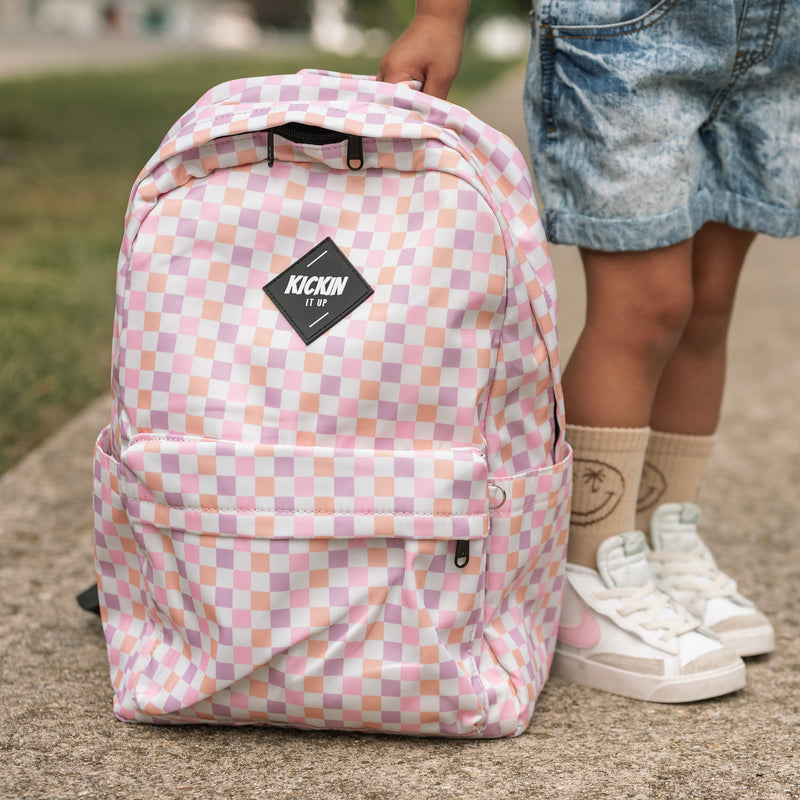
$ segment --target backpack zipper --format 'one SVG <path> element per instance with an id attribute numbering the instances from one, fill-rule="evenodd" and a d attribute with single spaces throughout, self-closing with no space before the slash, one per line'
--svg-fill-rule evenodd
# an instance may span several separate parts
<path id="1" fill-rule="evenodd" d="M 470 540 L 457 540 L 455 552 L 454 563 L 457 568 L 462 569 L 468 565 L 470 558 Z"/>
<path id="2" fill-rule="evenodd" d="M 275 133 L 292 142 L 298 144 L 317 146 L 347 142 L 347 155 L 346 160 L 348 168 L 353 171 L 359 171 L 364 166 L 363 147 L 362 140 L 360 136 L 333 131 L 300 123 L 288 123 L 277 127 L 268 129 L 267 158 L 268 166 L 272 167 L 274 163 L 274 137 Z"/>

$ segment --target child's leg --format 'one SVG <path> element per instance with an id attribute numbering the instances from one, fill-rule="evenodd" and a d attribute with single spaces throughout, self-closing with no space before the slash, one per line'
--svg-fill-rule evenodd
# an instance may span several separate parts
<path id="1" fill-rule="evenodd" d="M 574 449 L 573 505 L 562 611 L 553 673 L 574 682 L 641 699 L 684 702 L 727 693 L 745 685 L 744 665 L 735 653 L 701 630 L 699 621 L 654 586 L 644 535 L 634 530 L 637 496 L 649 432 L 648 426 L 661 375 L 681 337 L 692 308 L 692 240 L 672 247 L 639 253 L 612 254 L 589 251 L 582 252 L 587 281 L 587 322 L 563 378 L 568 419 L 567 436 Z"/>
<path id="2" fill-rule="evenodd" d="M 575 476 L 568 562 L 594 568 L 596 550 L 606 538 L 634 529 L 637 494 L 648 434 L 647 428 L 661 374 L 680 337 L 692 306 L 692 241 L 687 241 L 671 247 L 638 253 L 610 253 L 582 250 L 587 286 L 587 314 L 584 328 L 563 377 L 568 423 L 567 435 L 575 451 Z"/>
<path id="3" fill-rule="evenodd" d="M 587 308 L 585 325 L 564 373 L 563 382 L 569 422 L 582 426 L 639 428 L 649 425 L 656 391 L 662 372 L 680 338 L 692 308 L 692 240 L 674 246 L 642 252 L 611 253 L 581 249 L 587 288 Z"/>
<path id="4" fill-rule="evenodd" d="M 643 533 L 634 531 L 637 495 L 649 432 L 648 423 L 661 374 L 683 332 L 692 307 L 692 241 L 668 248 L 640 253 L 613 254 L 588 251 L 582 252 L 587 282 L 587 317 L 585 327 L 564 375 L 564 389 L 568 419 L 567 436 L 574 449 L 573 503 L 563 602 L 553 674 L 578 683 L 641 699 L 684 702 L 727 693 L 745 685 L 744 666 L 736 654 L 700 629 L 700 623 L 653 585 Z"/>
<path id="5" fill-rule="evenodd" d="M 654 400 L 649 423 L 652 430 L 646 458 L 647 464 L 636 524 L 638 529 L 647 531 L 650 514 L 657 503 L 688 501 L 696 502 L 720 414 L 725 379 L 727 335 L 733 310 L 737 283 L 746 254 L 755 234 L 716 223 L 708 223 L 695 235 L 692 268 L 694 296 L 691 314 L 681 336 L 663 371 Z"/>
<path id="6" fill-rule="evenodd" d="M 642 489 L 657 489 L 656 493 L 642 491 L 636 528 L 649 530 L 653 552 L 649 555 L 657 585 L 694 614 L 728 646 L 743 656 L 770 652 L 774 647 L 774 634 L 770 623 L 749 600 L 739 595 L 735 582 L 720 571 L 697 533 L 699 511 L 696 503 L 720 413 L 724 386 L 727 336 L 733 310 L 737 281 L 753 234 L 713 223 L 705 226 L 696 234 L 693 259 L 694 304 L 680 340 L 664 370 L 655 397 L 651 420 L 652 431 L 646 453 L 647 466 Z"/>
<path id="7" fill-rule="evenodd" d="M 691 313 L 680 340 L 665 367 L 655 396 L 649 423 L 654 430 L 700 435 L 712 435 L 718 424 L 724 386 L 727 336 L 734 305 L 737 283 L 747 251 L 755 236 L 752 232 L 733 229 L 723 224 L 708 223 L 695 235 L 692 271 L 694 298 Z"/>

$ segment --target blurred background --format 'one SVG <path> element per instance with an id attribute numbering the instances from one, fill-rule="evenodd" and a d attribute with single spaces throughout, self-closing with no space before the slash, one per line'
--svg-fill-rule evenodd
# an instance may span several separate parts
<path id="1" fill-rule="evenodd" d="M 414 9 L 414 0 L 240 0 L 27 0 L 0 0 L 0 30 L 7 38 L 38 34 L 87 40 L 102 37 L 144 40 L 164 37 L 177 46 L 188 44 L 213 48 L 247 50 L 280 39 L 282 43 L 309 44 L 321 51 L 346 55 L 381 53 L 410 20 Z M 471 38 L 484 55 L 503 58 L 522 53 L 528 46 L 527 12 L 530 6 L 525 0 L 474 0 L 471 4 Z"/>
<path id="2" fill-rule="evenodd" d="M 415 0 L 36 0 L 0 0 L 0 475 L 96 397 L 108 392 L 115 270 L 127 200 L 133 181 L 172 123 L 211 86 L 239 76 L 292 73 L 305 66 L 374 75 L 381 55 L 412 18 Z M 523 63 L 530 40 L 527 0 L 472 0 L 465 59 L 450 99 L 463 105 Z"/>

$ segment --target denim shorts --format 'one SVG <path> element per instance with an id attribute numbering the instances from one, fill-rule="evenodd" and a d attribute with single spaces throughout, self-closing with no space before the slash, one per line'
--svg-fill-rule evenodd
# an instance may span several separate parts
<path id="1" fill-rule="evenodd" d="M 707 221 L 782 237 L 800 234 L 800 0 L 534 0 L 534 30 L 526 84 L 525 107 L 535 179 L 543 201 L 546 230 L 550 241 L 610 251 L 645 250 L 673 244 L 691 237 Z"/>

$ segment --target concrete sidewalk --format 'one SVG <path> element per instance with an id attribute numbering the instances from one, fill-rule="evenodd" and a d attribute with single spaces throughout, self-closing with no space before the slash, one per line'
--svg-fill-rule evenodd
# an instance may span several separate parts
<path id="1" fill-rule="evenodd" d="M 157 39 L 113 37 L 82 39 L 61 36 L 27 35 L 10 36 L 0 31 L 0 80 L 23 79 L 65 71 L 106 69 L 110 66 L 130 66 L 147 63 L 155 59 L 180 58 L 189 53 L 201 53 L 201 48 L 189 45 L 167 48 L 162 40 Z"/>
<path id="2" fill-rule="evenodd" d="M 24 79 L 68 71 L 97 71 L 181 60 L 190 57 L 201 57 L 207 59 L 223 58 L 241 55 L 255 55 L 256 51 L 244 51 L 184 40 L 177 42 L 168 38 L 126 35 L 85 38 L 39 34 L 10 35 L 0 29 L 0 80 Z M 270 33 L 265 33 L 257 51 L 272 56 L 308 47 L 304 36 Z"/>
<path id="3" fill-rule="evenodd" d="M 706 537 L 722 567 L 736 575 L 744 593 L 756 599 L 777 628 L 777 653 L 749 661 L 747 689 L 722 699 L 681 706 L 647 705 L 551 679 L 543 693 L 529 731 L 518 739 L 486 742 L 411 739 L 256 728 L 166 728 L 121 724 L 113 719 L 104 642 L 96 618 L 78 610 L 73 596 L 93 580 L 90 482 L 92 442 L 108 416 L 108 400 L 100 399 L 0 480 L 0 798 L 281 798 L 340 800 L 568 798 L 800 798 L 800 627 L 798 620 L 800 486 L 800 349 L 800 242 L 760 239 L 751 251 L 730 349 L 729 391 L 704 501 Z M 568 353 L 580 327 L 584 302 L 580 270 L 573 248 L 553 248 L 559 282 L 562 346 Z M 480 115 L 524 143 L 519 104 L 521 81 L 517 74 L 474 105 Z"/>

